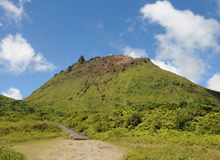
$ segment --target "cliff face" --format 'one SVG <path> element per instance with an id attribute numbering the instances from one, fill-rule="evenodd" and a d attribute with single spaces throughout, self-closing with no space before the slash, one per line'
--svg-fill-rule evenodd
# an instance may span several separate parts
<path id="1" fill-rule="evenodd" d="M 141 58 L 135 59 L 121 55 L 112 55 L 114 56 L 100 57 L 96 57 L 86 61 L 82 55 L 77 63 L 68 67 L 68 69 L 57 74 L 50 80 L 24 100 L 34 103 L 42 104 L 47 107 L 59 109 L 60 108 L 64 108 L 74 110 L 90 110 L 99 111 L 108 110 L 117 107 L 125 107 L 129 105 L 139 105 L 143 103 L 179 103 L 183 101 L 192 101 L 200 99 L 207 99 L 219 103 L 219 98 L 215 92 L 215 96 L 209 91 L 202 87 L 195 84 L 184 78 L 167 71 L 161 69 L 155 65 L 147 58 Z"/>

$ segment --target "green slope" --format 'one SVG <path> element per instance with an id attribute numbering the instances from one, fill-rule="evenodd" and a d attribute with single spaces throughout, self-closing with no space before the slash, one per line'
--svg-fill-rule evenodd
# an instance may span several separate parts
<path id="1" fill-rule="evenodd" d="M 0 105 L 4 103 L 9 103 L 16 100 L 14 100 L 14 99 L 6 97 L 2 95 L 0 95 Z"/>
<path id="2" fill-rule="evenodd" d="M 37 103 L 55 109 L 85 111 L 85 110 L 92 111 L 102 111 L 125 106 L 145 104 L 154 102 L 157 103 L 176 103 L 178 104 L 183 101 L 191 102 L 195 100 L 206 99 L 219 103 L 220 99 L 219 92 L 211 91 L 193 83 L 185 78 L 182 77 L 161 69 L 155 65 L 148 59 L 133 59 L 121 55 L 111 56 L 100 58 L 100 56 L 85 62 L 82 56 L 78 62 L 79 63 L 74 64 L 64 71 L 62 71 L 51 79 L 25 99 L 26 102 Z"/>

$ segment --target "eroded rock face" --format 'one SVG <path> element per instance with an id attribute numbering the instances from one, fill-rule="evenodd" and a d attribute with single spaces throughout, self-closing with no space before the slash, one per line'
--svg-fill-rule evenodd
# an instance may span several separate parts
<path id="1" fill-rule="evenodd" d="M 127 56 L 121 55 L 114 55 L 110 56 L 104 57 L 99 57 L 91 58 L 90 60 L 86 61 L 85 61 L 84 57 L 81 56 L 78 62 L 78 63 L 82 64 L 82 63 L 86 65 L 84 66 L 83 67 L 82 72 L 102 73 L 106 71 L 117 71 L 115 70 L 119 67 L 125 67 L 126 69 L 126 65 L 133 64 L 147 63 L 151 61 L 150 60 L 149 58 L 137 58 L 135 59 Z"/>
<path id="2" fill-rule="evenodd" d="M 89 59 L 91 60 L 86 61 L 82 54 L 77 63 L 74 64 L 67 69 L 67 73 L 74 72 L 73 74 L 78 76 L 81 75 L 88 73 L 102 74 L 107 71 L 107 72 L 111 71 L 116 72 L 117 69 L 119 68 L 123 68 L 123 71 L 125 71 L 127 66 L 130 65 L 137 65 L 143 63 L 151 63 L 149 58 L 132 58 L 127 56 L 121 55 L 114 55 L 103 57 L 96 57 Z M 75 69 L 74 66 L 77 65 L 77 66 Z M 82 64 L 84 65 L 81 65 Z"/>

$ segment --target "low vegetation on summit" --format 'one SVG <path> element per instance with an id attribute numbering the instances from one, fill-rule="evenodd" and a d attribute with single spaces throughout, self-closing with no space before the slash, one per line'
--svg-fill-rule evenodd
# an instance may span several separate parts
<path id="1" fill-rule="evenodd" d="M 161 69 L 146 58 L 133 59 L 122 55 L 115 55 L 113 56 L 93 58 L 86 62 L 82 56 L 77 63 L 72 65 L 68 69 L 57 74 L 50 80 L 28 97 L 21 101 L 18 101 L 0 96 L 0 145 L 9 144 L 16 142 L 22 142 L 37 139 L 60 137 L 66 136 L 61 129 L 48 121 L 55 121 L 67 126 L 94 139 L 114 142 L 131 148 L 131 152 L 123 157 L 126 160 L 163 159 L 220 159 L 220 93 L 209 90 L 193 83 L 183 77 L 178 76 L 172 73 Z M 6 148 L 1 148 L 0 153 L 6 157 L 17 157 L 17 159 L 23 159 L 22 155 Z"/>

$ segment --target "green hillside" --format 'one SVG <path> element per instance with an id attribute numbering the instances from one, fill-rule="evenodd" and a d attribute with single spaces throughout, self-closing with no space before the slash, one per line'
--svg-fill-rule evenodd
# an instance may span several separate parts
<path id="1" fill-rule="evenodd" d="M 0 95 L 0 105 L 4 103 L 9 103 L 16 100 L 14 100 L 14 99 L 6 97 L 2 95 Z"/>
<path id="2" fill-rule="evenodd" d="M 114 56 L 110 56 L 101 58 L 99 57 L 93 58 L 86 62 L 82 56 L 77 63 L 72 65 L 68 69 L 57 74 L 50 80 L 24 100 L 26 101 L 39 104 L 59 110 L 69 109 L 79 111 L 87 110 L 92 111 L 102 111 L 125 106 L 153 103 L 174 103 L 178 104 L 183 101 L 192 102 L 195 100 L 206 99 L 219 103 L 220 99 L 219 92 L 215 92 L 204 88 L 191 82 L 185 78 L 182 77 L 161 69 L 155 65 L 148 59 L 134 59 L 121 55 Z"/>
<path id="3" fill-rule="evenodd" d="M 66 136 L 66 134 L 57 126 L 49 122 L 43 120 L 43 114 L 44 116 L 46 111 L 38 107 L 30 105 L 25 102 L 13 99 L 0 95 L 0 160 L 24 160 L 25 158 L 21 153 L 17 153 L 8 146 L 12 146 L 11 143 L 29 141 L 33 140 L 53 138 Z M 49 111 L 46 113 L 49 114 Z"/>
<path id="4" fill-rule="evenodd" d="M 0 145 L 8 144 L 33 140 L 38 139 L 43 139 L 67 136 L 57 127 L 47 121 L 55 121 L 75 130 L 94 139 L 114 142 L 131 148 L 131 152 L 125 155 L 124 159 L 134 160 L 153 159 L 220 159 L 220 93 L 202 87 L 191 82 L 185 78 L 161 69 L 150 61 L 150 59 L 134 59 L 121 55 L 91 58 L 88 62 L 82 56 L 77 63 L 72 65 L 68 69 L 57 74 L 32 94 L 20 102 L 0 95 Z M 20 157 L 21 155 L 7 148 L 0 149 L 0 155 L 4 155 L 7 157 Z"/>

